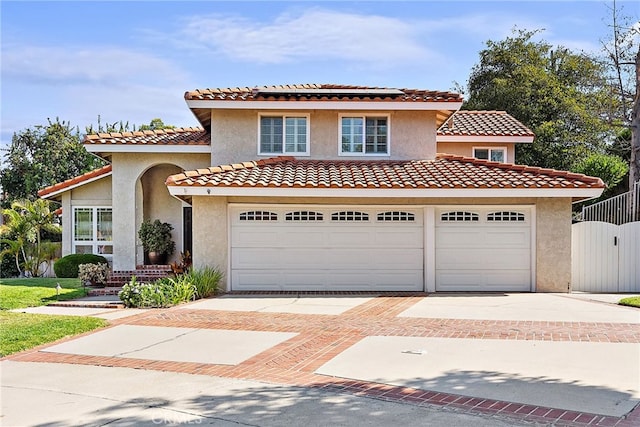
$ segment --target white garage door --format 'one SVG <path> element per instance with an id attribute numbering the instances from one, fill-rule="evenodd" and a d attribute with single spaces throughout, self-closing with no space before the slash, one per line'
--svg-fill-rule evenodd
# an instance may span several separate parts
<path id="1" fill-rule="evenodd" d="M 230 205 L 231 227 L 231 290 L 360 290 L 411 291 L 423 291 L 423 215 L 420 209 L 329 206 L 246 206 Z"/>
<path id="2" fill-rule="evenodd" d="M 436 209 L 436 291 L 531 291 L 531 247 L 532 213 L 531 208 L 502 207 L 449 207 Z"/>

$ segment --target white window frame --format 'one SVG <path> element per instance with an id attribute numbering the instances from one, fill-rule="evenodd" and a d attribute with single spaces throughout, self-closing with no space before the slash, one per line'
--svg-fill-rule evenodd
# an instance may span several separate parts
<path id="1" fill-rule="evenodd" d="M 308 156 L 310 155 L 310 147 L 311 143 L 310 134 L 310 114 L 306 113 L 291 113 L 269 112 L 258 113 L 257 154 L 261 156 L 268 155 L 285 155 Z M 282 118 L 283 122 L 283 132 L 282 151 L 278 152 L 274 152 L 262 151 L 261 146 L 261 122 L 263 117 L 273 117 Z M 286 151 L 286 118 L 306 118 L 306 149 L 304 152 L 300 151 Z"/>
<path id="2" fill-rule="evenodd" d="M 390 156 L 391 150 L 391 117 L 389 113 L 367 112 L 369 113 L 343 113 L 339 114 L 338 123 L 338 156 L 357 156 L 386 157 Z M 366 153 L 366 118 L 385 118 L 387 122 L 387 144 L 385 153 Z M 361 118 L 363 121 L 363 152 L 344 152 L 342 149 L 342 122 L 344 118 Z"/>
<path id="3" fill-rule="evenodd" d="M 476 150 L 488 150 L 488 161 L 492 161 L 491 158 L 492 151 L 497 150 L 503 151 L 503 155 L 504 159 L 501 163 L 507 163 L 507 147 L 505 146 L 475 146 L 473 147 L 472 148 L 472 155 L 475 159 L 476 157 Z"/>
<path id="4" fill-rule="evenodd" d="M 111 210 L 112 216 L 112 239 L 113 237 L 113 210 L 112 206 L 73 206 L 72 225 L 71 237 L 72 243 L 72 253 L 76 253 L 76 246 L 92 246 L 92 254 L 100 255 L 111 261 L 113 258 L 113 254 L 101 253 L 99 247 L 111 246 L 113 253 L 113 240 L 98 240 L 98 209 L 107 209 Z M 76 212 L 79 210 L 86 210 L 88 209 L 92 210 L 92 240 L 76 240 L 75 230 L 76 232 Z"/>

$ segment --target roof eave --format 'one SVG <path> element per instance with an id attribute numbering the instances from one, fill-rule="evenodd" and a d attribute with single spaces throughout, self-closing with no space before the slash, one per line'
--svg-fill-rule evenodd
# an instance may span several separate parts
<path id="1" fill-rule="evenodd" d="M 499 143 L 533 143 L 534 139 L 534 136 L 508 135 L 463 135 L 459 136 L 455 135 L 439 135 L 435 138 L 437 142 L 450 142 L 473 143 L 492 143 L 490 142 Z"/>
<path id="2" fill-rule="evenodd" d="M 413 188 L 354 188 L 280 187 L 258 187 L 198 186 L 174 185 L 168 184 L 168 189 L 171 195 L 182 198 L 197 196 L 231 196 L 264 197 L 325 197 L 396 198 L 414 197 L 427 198 L 510 198 L 514 197 L 529 198 L 547 197 L 558 198 L 571 198 L 573 202 L 598 197 L 602 194 L 605 188 L 426 188 L 419 189 Z"/>
<path id="3" fill-rule="evenodd" d="M 91 178 L 69 186 L 60 189 L 43 195 L 39 195 L 40 198 L 45 199 L 57 200 L 62 194 L 77 188 L 99 180 L 108 177 L 112 175 L 112 171 Z"/>
<path id="4" fill-rule="evenodd" d="M 212 151 L 210 145 L 168 145 L 146 144 L 85 144 L 85 148 L 89 152 L 101 155 L 108 153 L 181 153 L 179 154 L 188 153 L 194 154 L 203 153 L 209 154 Z"/>

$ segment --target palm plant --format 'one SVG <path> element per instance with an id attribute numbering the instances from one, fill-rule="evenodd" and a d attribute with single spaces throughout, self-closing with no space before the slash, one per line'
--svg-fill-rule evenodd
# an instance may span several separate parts
<path id="1" fill-rule="evenodd" d="M 42 242 L 41 235 L 43 231 L 60 233 L 60 226 L 54 223 L 55 215 L 50 209 L 48 200 L 38 199 L 34 201 L 25 200 L 13 202 L 10 209 L 2 210 L 7 222 L 0 227 L 0 236 L 3 242 L 8 245 L 6 249 L 0 252 L 0 256 L 10 255 L 14 256 L 19 271 L 22 275 L 21 266 L 33 276 L 38 276 L 40 267 L 43 262 L 50 260 L 54 256 L 49 242 Z"/>

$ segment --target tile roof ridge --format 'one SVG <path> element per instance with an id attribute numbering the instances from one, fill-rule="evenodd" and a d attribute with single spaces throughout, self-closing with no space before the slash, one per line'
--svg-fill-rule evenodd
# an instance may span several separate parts
<path id="1" fill-rule="evenodd" d="M 504 110 L 458 110 L 453 114 L 461 114 L 465 113 L 476 114 L 509 114 Z"/>
<path id="2" fill-rule="evenodd" d="M 202 127 L 180 127 L 161 129 L 139 131 L 141 130 L 134 131 L 114 132 L 102 132 L 90 134 L 86 134 L 82 142 L 101 139 L 126 137 L 135 136 L 147 136 L 171 134 L 179 133 L 202 132 L 206 130 Z"/>
<path id="3" fill-rule="evenodd" d="M 94 178 L 104 175 L 112 171 L 112 164 L 107 164 L 107 165 L 68 179 L 63 181 L 46 187 L 41 189 L 37 193 L 40 198 L 59 190 L 66 188 L 75 184 L 83 182 L 88 180 Z"/>
<path id="4" fill-rule="evenodd" d="M 436 160 L 456 161 L 464 163 L 468 163 L 479 166 L 495 167 L 500 169 L 521 172 L 545 175 L 583 181 L 597 187 L 605 188 L 606 186 L 601 178 L 578 173 L 550 168 L 546 168 L 534 166 L 523 165 L 512 163 L 504 163 L 464 156 L 441 153 L 436 153 Z"/>

